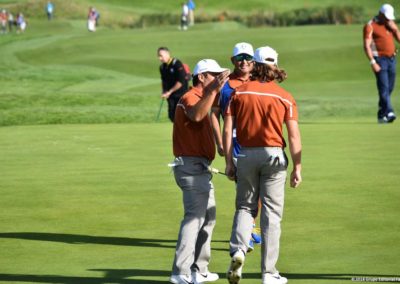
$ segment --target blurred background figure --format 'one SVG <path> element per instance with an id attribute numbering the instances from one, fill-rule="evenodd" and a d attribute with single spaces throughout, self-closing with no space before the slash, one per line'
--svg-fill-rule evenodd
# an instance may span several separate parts
<path id="1" fill-rule="evenodd" d="M 53 19 L 54 7 L 53 3 L 50 1 L 48 1 L 46 5 L 46 10 L 47 16 L 49 21 Z"/>
<path id="2" fill-rule="evenodd" d="M 2 9 L 0 13 L 0 20 L 1 30 L 1 34 L 3 34 L 7 33 L 7 14 L 6 10 Z"/>
<path id="3" fill-rule="evenodd" d="M 97 9 L 93 8 L 94 9 L 95 17 L 95 21 L 96 27 L 99 26 L 100 13 L 99 13 Z"/>
<path id="4" fill-rule="evenodd" d="M 395 22 L 394 9 L 390 4 L 385 4 L 379 9 L 379 14 L 369 21 L 364 27 L 363 33 L 364 35 L 364 50 L 367 57 L 370 62 L 371 68 L 375 75 L 379 96 L 379 104 L 377 116 L 378 123 L 392 123 L 396 118 L 395 112 L 391 102 L 391 95 L 395 85 L 396 69 L 396 56 L 397 52 L 395 44 L 395 40 L 400 43 L 400 32 Z"/>
<path id="5" fill-rule="evenodd" d="M 188 22 L 189 26 L 193 26 L 194 24 L 194 16 L 195 2 L 193 0 L 189 0 L 187 3 L 187 4 L 189 11 L 188 15 L 189 17 Z"/>
<path id="6" fill-rule="evenodd" d="M 24 17 L 22 13 L 18 13 L 16 21 L 17 27 L 17 33 L 23 33 L 25 30 L 27 25 Z"/>
<path id="7" fill-rule="evenodd" d="M 8 14 L 8 26 L 9 32 L 12 32 L 13 28 L 14 24 L 15 25 L 17 24 L 15 23 L 13 14 L 9 11 Z"/>
<path id="8" fill-rule="evenodd" d="M 88 17 L 88 21 L 87 26 L 88 24 L 88 30 L 91 32 L 95 32 L 96 30 L 96 11 L 94 7 L 90 7 L 89 10 Z"/>
<path id="9" fill-rule="evenodd" d="M 182 4 L 182 8 L 181 21 L 181 25 L 180 29 L 183 30 L 187 30 L 188 26 L 189 9 L 187 4 L 185 2 L 183 3 Z"/>
<path id="10" fill-rule="evenodd" d="M 171 122 L 175 122 L 174 121 L 176 106 L 181 97 L 187 92 L 188 88 L 188 82 L 186 79 L 186 73 L 184 67 L 182 63 L 179 59 L 172 57 L 168 48 L 166 47 L 158 47 L 157 54 L 158 58 L 161 63 L 159 69 L 161 77 L 162 87 L 162 93 L 161 98 L 168 100 L 168 115 Z"/>

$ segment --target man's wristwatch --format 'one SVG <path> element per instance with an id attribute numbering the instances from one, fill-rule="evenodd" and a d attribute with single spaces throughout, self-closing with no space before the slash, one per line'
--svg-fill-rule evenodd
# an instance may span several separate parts
<path id="1" fill-rule="evenodd" d="M 370 62 L 371 65 L 373 65 L 377 63 L 375 59 L 371 59 Z"/>

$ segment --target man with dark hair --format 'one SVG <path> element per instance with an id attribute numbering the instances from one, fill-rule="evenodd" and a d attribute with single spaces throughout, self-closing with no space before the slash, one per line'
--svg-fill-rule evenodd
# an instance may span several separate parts
<path id="1" fill-rule="evenodd" d="M 173 151 L 175 159 L 172 164 L 174 171 L 175 180 L 182 192 L 184 213 L 180 228 L 170 282 L 176 284 L 195 284 L 215 281 L 219 278 L 218 274 L 209 272 L 208 267 L 211 256 L 211 240 L 216 218 L 216 211 L 213 185 L 211 181 L 212 175 L 208 169 L 215 156 L 215 147 L 209 114 L 213 102 L 217 94 L 228 79 L 229 70 L 220 67 L 216 61 L 211 59 L 204 59 L 198 62 L 194 70 L 193 86 L 180 100 L 177 106 L 173 129 Z"/>
<path id="2" fill-rule="evenodd" d="M 390 4 L 384 4 L 380 9 L 379 14 L 367 23 L 364 27 L 364 50 L 366 55 L 370 62 L 371 68 L 375 75 L 379 96 L 378 123 L 392 123 L 396 118 L 391 102 L 391 94 L 394 88 L 396 73 L 396 49 L 394 39 L 398 42 L 400 42 L 400 32 L 395 22 L 394 9 Z"/>
<path id="3" fill-rule="evenodd" d="M 160 67 L 160 71 L 162 83 L 162 93 L 161 97 L 168 100 L 168 114 L 169 118 L 173 123 L 175 112 L 176 106 L 179 100 L 183 94 L 185 94 L 188 89 L 188 82 L 186 79 L 186 72 L 183 65 L 181 61 L 176 58 L 171 57 L 169 49 L 166 47 L 159 47 L 157 53 L 158 53 L 158 57 L 161 63 Z"/>

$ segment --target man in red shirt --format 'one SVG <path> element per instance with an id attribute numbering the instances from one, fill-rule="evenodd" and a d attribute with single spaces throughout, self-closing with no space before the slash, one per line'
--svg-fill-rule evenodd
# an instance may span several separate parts
<path id="1" fill-rule="evenodd" d="M 278 55 L 275 50 L 269 47 L 261 47 L 256 50 L 254 58 L 255 64 L 252 73 L 251 81 L 236 88 L 225 113 L 224 134 L 223 140 L 226 156 L 226 173 L 229 178 L 237 180 L 236 207 L 230 243 L 231 264 L 227 274 L 227 278 L 231 284 L 239 283 L 242 275 L 242 269 L 253 225 L 253 219 L 257 213 L 259 198 L 261 202 L 260 224 L 262 237 L 261 251 L 262 284 L 286 284 L 288 280 L 280 275 L 275 266 L 279 257 L 280 223 L 282 218 L 284 201 L 284 192 L 288 162 L 284 150 L 286 144 L 283 134 L 283 126 L 285 122 L 288 133 L 289 146 L 293 164 L 293 168 L 290 178 L 290 186 L 297 187 L 301 182 L 301 143 L 296 102 L 293 97 L 276 83 L 285 80 L 287 76 L 284 70 L 278 68 Z M 236 175 L 232 154 L 232 127 L 236 125 L 236 135 L 241 148 L 237 161 Z"/>
<path id="2" fill-rule="evenodd" d="M 209 272 L 208 267 L 211 254 L 211 238 L 215 222 L 216 214 L 214 188 L 211 181 L 212 175 L 209 170 L 211 163 L 215 157 L 215 147 L 209 112 L 217 94 L 228 79 L 229 70 L 220 67 L 216 61 L 211 59 L 205 59 L 198 62 L 193 72 L 193 88 L 183 95 L 177 105 L 173 129 L 173 151 L 175 158 L 173 164 L 175 179 L 183 194 L 184 217 L 181 223 L 170 282 L 176 284 L 192 284 L 218 280 L 218 274 Z"/>
<path id="3" fill-rule="evenodd" d="M 377 86 L 379 95 L 378 123 L 392 123 L 396 118 L 391 102 L 391 94 L 394 88 L 396 73 L 396 49 L 394 39 L 398 42 L 400 42 L 400 33 L 398 28 L 394 21 L 394 8 L 389 4 L 384 4 L 380 9 L 379 14 L 367 23 L 364 27 L 363 36 L 364 34 L 364 50 L 368 59 L 369 59 L 372 69 L 376 77 Z"/>

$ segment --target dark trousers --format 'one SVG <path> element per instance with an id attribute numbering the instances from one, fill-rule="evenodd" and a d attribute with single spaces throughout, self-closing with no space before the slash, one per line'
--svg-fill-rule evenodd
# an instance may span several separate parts
<path id="1" fill-rule="evenodd" d="M 176 106 L 178 104 L 180 97 L 181 96 L 171 96 L 167 99 L 168 103 L 168 115 L 171 122 L 174 122 L 174 118 L 175 114 Z"/>
<path id="2" fill-rule="evenodd" d="M 378 91 L 379 93 L 379 100 L 378 119 L 388 115 L 388 113 L 393 112 L 393 108 L 391 104 L 391 94 L 394 88 L 395 83 L 396 71 L 396 57 L 395 56 L 391 57 L 375 57 L 375 59 L 381 68 L 380 72 L 375 73 Z"/>

